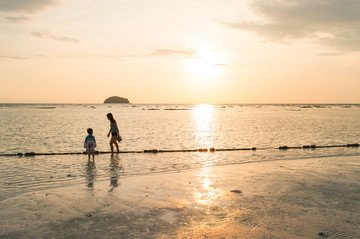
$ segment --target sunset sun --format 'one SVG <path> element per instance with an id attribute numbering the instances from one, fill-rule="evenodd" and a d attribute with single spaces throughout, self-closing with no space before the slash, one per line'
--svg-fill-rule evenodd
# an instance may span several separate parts
<path id="1" fill-rule="evenodd" d="M 187 65 L 187 70 L 191 78 L 197 81 L 213 81 L 219 78 L 223 75 L 224 71 L 224 67 L 226 63 L 226 59 L 224 55 L 214 50 L 198 50 L 198 56 L 194 58 L 188 60 Z"/>

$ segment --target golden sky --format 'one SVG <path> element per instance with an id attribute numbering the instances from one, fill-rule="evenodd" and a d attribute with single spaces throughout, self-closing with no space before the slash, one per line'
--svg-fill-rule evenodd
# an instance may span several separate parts
<path id="1" fill-rule="evenodd" d="M 128 98 L 133 103 L 360 103 L 360 0 L 228 0 L 224 1 L 214 0 L 19 0 L 0 0 L 0 102 L 55 103 L 101 103 L 109 96 L 116 95 Z"/>

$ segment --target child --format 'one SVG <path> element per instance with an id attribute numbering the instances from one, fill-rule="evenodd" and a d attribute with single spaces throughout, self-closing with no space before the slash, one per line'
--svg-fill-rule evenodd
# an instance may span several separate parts
<path id="1" fill-rule="evenodd" d="M 88 135 L 85 139 L 84 146 L 85 149 L 86 147 L 86 151 L 88 154 L 88 158 L 89 160 L 91 155 L 92 155 L 92 159 L 94 159 L 96 145 L 96 141 L 94 136 L 93 135 L 93 130 L 90 128 L 88 128 L 87 131 Z"/>

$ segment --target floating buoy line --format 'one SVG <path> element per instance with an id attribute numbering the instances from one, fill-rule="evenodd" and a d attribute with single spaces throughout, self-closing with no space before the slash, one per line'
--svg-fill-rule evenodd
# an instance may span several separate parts
<path id="1" fill-rule="evenodd" d="M 138 154 L 149 153 L 155 154 L 160 153 L 169 153 L 192 152 L 200 152 L 207 153 L 205 152 L 228 151 L 248 151 L 265 150 L 276 149 L 284 151 L 288 150 L 297 149 L 305 149 L 303 150 L 309 149 L 311 150 L 327 148 L 356 148 L 360 147 L 359 142 L 354 144 L 332 145 L 325 145 L 321 146 L 315 145 L 307 145 L 295 147 L 287 146 L 281 146 L 277 148 L 270 147 L 262 148 L 250 147 L 252 148 L 212 148 L 189 149 L 169 150 L 163 150 L 155 149 L 135 151 L 120 151 L 119 154 L 140 153 Z M 68 152 L 60 153 L 62 152 L 54 153 L 43 153 L 27 152 L 25 153 L 10 153 L 0 154 L 0 156 L 9 157 L 7 156 L 27 157 L 42 156 L 65 155 L 77 155 L 88 154 L 85 152 Z M 95 151 L 95 155 L 102 154 L 111 154 L 111 151 Z"/>

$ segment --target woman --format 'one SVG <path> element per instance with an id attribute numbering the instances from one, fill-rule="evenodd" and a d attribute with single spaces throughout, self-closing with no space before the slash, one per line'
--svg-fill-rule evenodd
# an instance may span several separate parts
<path id="1" fill-rule="evenodd" d="M 108 134 L 107 137 L 109 137 L 111 133 L 110 146 L 112 155 L 114 153 L 114 149 L 113 145 L 115 144 L 117 151 L 118 154 L 119 152 L 119 147 L 117 141 L 117 139 L 119 135 L 119 130 L 116 122 L 111 113 L 109 113 L 108 112 L 107 117 L 110 122 L 110 129 Z"/>

